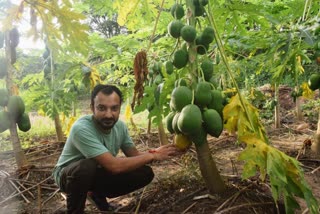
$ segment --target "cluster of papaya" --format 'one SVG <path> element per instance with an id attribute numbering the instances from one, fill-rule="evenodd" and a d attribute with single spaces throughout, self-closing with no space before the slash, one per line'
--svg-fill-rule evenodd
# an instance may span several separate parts
<path id="1" fill-rule="evenodd" d="M 167 128 L 170 133 L 175 133 L 175 143 L 178 148 L 187 148 L 193 142 L 197 145 L 201 145 L 206 139 L 208 134 L 214 137 L 219 137 L 223 129 L 223 110 L 226 100 L 222 92 L 222 91 L 215 89 L 210 82 L 204 81 L 200 81 L 195 85 L 194 89 L 188 85 L 186 80 L 182 80 L 180 79 L 172 92 L 170 102 L 170 109 L 171 111 L 166 118 L 166 122 Z"/>
<path id="2" fill-rule="evenodd" d="M 320 89 L 320 73 L 314 73 L 312 74 L 311 74 L 308 80 L 308 85 L 311 90 L 314 91 L 318 89 Z"/>
<path id="3" fill-rule="evenodd" d="M 181 20 L 185 14 L 185 10 L 183 5 L 177 3 L 172 6 L 170 10 L 171 14 L 175 19 L 169 23 L 168 28 L 168 32 L 172 37 L 177 39 L 181 37 L 186 43 L 195 43 L 197 52 L 197 54 L 202 55 L 206 54 L 210 44 L 214 39 L 214 32 L 213 28 L 209 27 L 205 27 L 201 32 L 197 32 L 196 28 L 191 25 L 185 25 Z M 178 69 L 182 68 L 186 66 L 189 58 L 188 53 L 185 45 L 183 47 L 175 51 L 172 62 L 174 66 Z M 204 5 L 205 7 L 209 1 L 201 0 L 194 0 L 195 16 L 200 16 L 204 15 Z"/>
<path id="4" fill-rule="evenodd" d="M 10 128 L 12 120 L 13 121 L 18 125 L 19 130 L 26 132 L 30 130 L 31 126 L 30 119 L 28 113 L 25 112 L 25 105 L 21 97 L 16 95 L 9 96 L 7 89 L 1 88 L 0 91 L 0 106 L 4 109 L 0 111 L 0 133 L 1 133 Z"/>
<path id="5" fill-rule="evenodd" d="M 46 48 L 43 54 L 42 53 L 43 60 L 44 58 L 43 69 L 44 73 L 44 77 L 47 81 L 51 80 L 51 63 L 50 50 L 46 45 Z M 54 66 L 55 68 L 55 64 L 53 64 Z"/>

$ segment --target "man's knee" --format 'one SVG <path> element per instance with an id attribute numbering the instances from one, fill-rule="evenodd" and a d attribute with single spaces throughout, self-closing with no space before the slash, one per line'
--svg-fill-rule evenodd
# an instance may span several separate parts
<path id="1" fill-rule="evenodd" d="M 146 165 L 142 167 L 143 173 L 147 183 L 149 183 L 153 180 L 154 176 L 154 174 L 153 170 L 150 166 L 146 166 Z"/>

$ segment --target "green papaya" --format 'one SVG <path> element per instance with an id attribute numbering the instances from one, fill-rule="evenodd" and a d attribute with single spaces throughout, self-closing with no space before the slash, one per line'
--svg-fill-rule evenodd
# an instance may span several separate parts
<path id="1" fill-rule="evenodd" d="M 214 39 L 214 31 L 212 27 L 206 27 L 203 31 L 201 35 L 201 37 L 202 41 L 206 44 L 210 44 Z"/>
<path id="2" fill-rule="evenodd" d="M 184 9 L 182 5 L 180 4 L 175 4 L 170 8 L 170 12 L 171 14 L 174 18 L 179 20 L 180 19 L 184 16 Z"/>
<path id="3" fill-rule="evenodd" d="M 10 128 L 10 117 L 8 112 L 6 111 L 0 111 L 0 133 L 1 133 Z"/>
<path id="4" fill-rule="evenodd" d="M 210 81 L 210 80 L 213 75 L 214 66 L 211 60 L 207 59 L 205 59 L 201 64 L 201 66 L 200 66 L 203 73 L 203 74 L 205 81 Z"/>
<path id="5" fill-rule="evenodd" d="M 219 137 L 222 132 L 223 128 L 223 123 L 222 119 L 220 115 L 216 110 L 212 109 L 205 109 L 203 113 L 203 121 L 204 127 L 207 133 L 214 137 Z"/>
<path id="6" fill-rule="evenodd" d="M 166 117 L 166 125 L 167 129 L 169 132 L 169 133 L 173 134 L 175 132 L 173 128 L 173 119 L 175 115 L 175 112 L 170 112 Z"/>
<path id="7" fill-rule="evenodd" d="M 308 84 L 309 88 L 313 91 L 315 91 L 315 90 L 320 88 L 320 73 L 313 73 L 315 74 L 311 74 L 310 78 L 309 76 Z"/>
<path id="8" fill-rule="evenodd" d="M 182 133 L 181 132 L 178 127 L 178 120 L 180 116 L 181 113 L 180 112 L 176 112 L 176 113 L 173 118 L 172 121 L 172 127 L 174 131 L 174 133 L 178 134 Z"/>
<path id="9" fill-rule="evenodd" d="M 153 82 L 154 84 L 158 85 L 163 82 L 163 76 L 162 78 L 161 74 L 157 74 L 154 79 Z"/>
<path id="10" fill-rule="evenodd" d="M 194 97 L 194 103 L 200 107 L 205 107 L 210 104 L 212 99 L 211 89 L 211 85 L 209 82 L 205 82 L 205 81 L 203 82 L 199 82 L 196 86 Z"/>
<path id="11" fill-rule="evenodd" d="M 180 69 L 186 66 L 188 62 L 189 56 L 188 57 L 188 53 L 187 51 L 183 49 L 178 49 L 180 50 L 175 51 L 173 58 L 173 64 L 176 68 Z"/>
<path id="12" fill-rule="evenodd" d="M 219 90 L 211 90 L 212 99 L 208 106 L 209 109 L 213 109 L 217 111 L 220 115 L 222 119 L 223 117 L 223 112 L 224 104 L 223 106 L 224 100 L 224 99 L 221 91 Z"/>
<path id="13" fill-rule="evenodd" d="M 182 110 L 178 119 L 178 127 L 181 132 L 187 135 L 191 135 L 194 133 L 195 133 L 199 132 L 202 126 L 202 115 L 200 110 L 198 106 L 193 104 L 187 104 Z"/>
<path id="14" fill-rule="evenodd" d="M 205 43 L 202 39 L 202 37 L 200 34 L 198 37 L 197 35 L 195 42 L 196 42 L 197 52 L 199 55 L 203 55 L 206 54 L 209 48 L 209 44 Z"/>
<path id="15" fill-rule="evenodd" d="M 9 113 L 12 118 L 16 121 L 21 117 L 25 110 L 25 105 L 21 97 L 17 95 L 14 95 L 9 97 L 7 108 Z"/>
<path id="16" fill-rule="evenodd" d="M 171 94 L 170 106 L 176 111 L 181 111 L 186 105 L 191 104 L 192 100 L 192 92 L 188 87 L 184 86 L 175 87 Z"/>
<path id="17" fill-rule="evenodd" d="M 190 43 L 194 41 L 196 37 L 197 33 L 196 29 L 193 26 L 189 25 L 185 25 L 185 26 L 181 28 L 181 36 L 186 42 Z"/>
<path id="18" fill-rule="evenodd" d="M 163 82 L 161 83 L 156 87 L 154 91 L 155 102 L 158 106 L 160 102 L 160 95 L 161 95 L 164 83 Z"/>
<path id="19" fill-rule="evenodd" d="M 169 75 L 173 73 L 174 69 L 173 63 L 170 61 L 166 61 L 165 63 L 166 73 Z"/>
<path id="20" fill-rule="evenodd" d="M 8 104 L 9 97 L 8 90 L 4 88 L 1 88 L 0 91 L 0 106 L 4 107 L 5 106 Z"/>
<path id="21" fill-rule="evenodd" d="M 182 86 L 187 86 L 187 82 L 184 78 L 180 78 L 176 80 L 175 83 L 175 87 Z"/>
<path id="22" fill-rule="evenodd" d="M 207 133 L 202 126 L 201 129 L 196 133 L 194 133 L 190 135 L 188 135 L 189 139 L 197 146 L 201 146 L 203 143 L 207 141 Z"/>
<path id="23" fill-rule="evenodd" d="M 179 20 L 174 20 L 170 22 L 168 26 L 168 33 L 174 38 L 179 38 L 180 36 L 180 32 L 183 26 L 184 26 L 183 22 L 182 22 Z"/>
<path id="24" fill-rule="evenodd" d="M 24 131 L 22 132 L 26 132 L 30 130 L 31 128 L 31 124 L 30 119 L 28 113 L 24 112 L 18 120 L 17 122 L 19 130 Z"/>

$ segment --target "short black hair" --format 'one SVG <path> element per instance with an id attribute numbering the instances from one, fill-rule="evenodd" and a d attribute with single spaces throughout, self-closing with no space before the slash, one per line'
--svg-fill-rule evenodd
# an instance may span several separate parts
<path id="1" fill-rule="evenodd" d="M 122 93 L 119 88 L 113 85 L 107 84 L 97 84 L 92 91 L 91 96 L 91 105 L 94 106 L 94 99 L 100 91 L 104 94 L 107 95 L 109 95 L 113 93 L 113 92 L 117 93 L 120 98 L 120 103 L 121 105 L 123 101 L 123 97 Z"/>

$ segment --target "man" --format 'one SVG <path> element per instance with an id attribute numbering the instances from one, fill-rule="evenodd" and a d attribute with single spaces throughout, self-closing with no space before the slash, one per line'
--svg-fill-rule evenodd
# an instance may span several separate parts
<path id="1" fill-rule="evenodd" d="M 67 194 L 67 213 L 80 214 L 84 212 L 86 199 L 88 195 L 96 205 L 99 210 L 104 211 L 111 210 L 105 197 L 115 197 L 126 194 L 145 186 L 151 182 L 154 176 L 152 169 L 147 164 L 155 160 L 159 161 L 168 159 L 180 153 L 173 145 L 166 145 L 148 152 L 139 152 L 135 147 L 130 137 L 126 125 L 119 118 L 121 106 L 123 99 L 121 91 L 115 86 L 111 85 L 97 85 L 93 90 L 91 96 L 91 102 L 90 106 L 93 114 L 84 116 L 76 121 L 72 127 L 69 135 L 60 157 L 53 172 L 54 178 L 61 190 Z M 126 157 L 115 157 L 121 148 Z"/>

